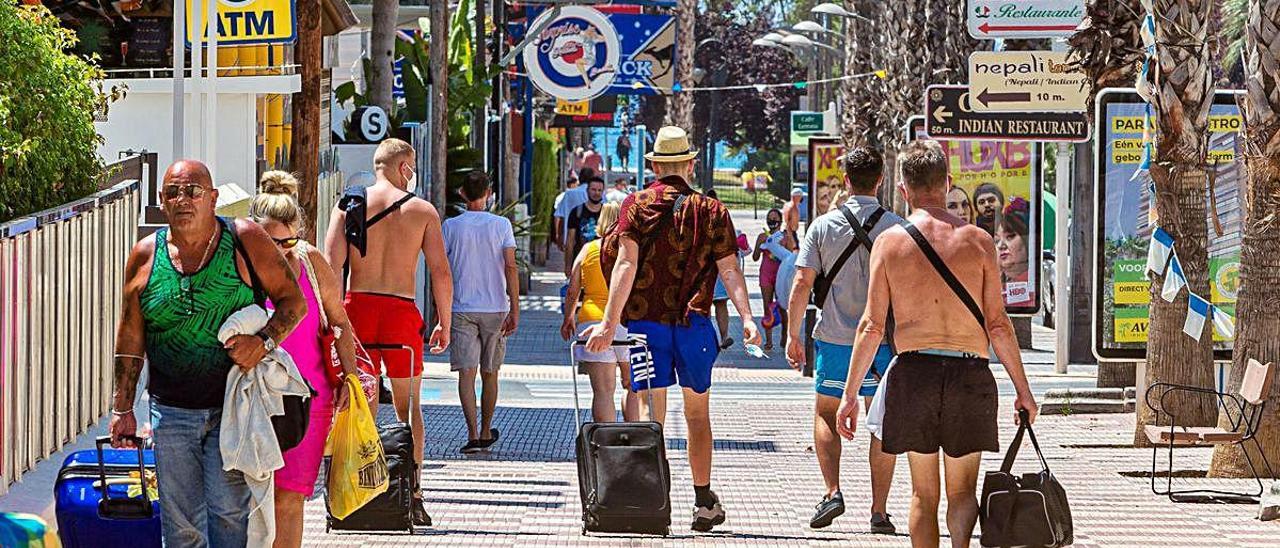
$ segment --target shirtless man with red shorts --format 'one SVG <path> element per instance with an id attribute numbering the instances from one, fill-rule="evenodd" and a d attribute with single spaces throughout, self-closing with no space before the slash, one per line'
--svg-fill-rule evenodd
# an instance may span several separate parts
<path id="1" fill-rule="evenodd" d="M 366 223 L 358 232 L 363 234 L 363 242 L 347 238 L 347 212 L 340 207 L 333 211 L 325 243 L 326 258 L 335 269 L 349 262 L 349 275 L 345 305 L 357 337 L 363 344 L 404 345 L 413 349 L 412 357 L 403 352 L 369 350 L 374 364 L 382 363 L 391 382 L 393 402 L 399 419 L 406 422 L 409 415 L 409 394 L 420 392 L 424 322 L 415 303 L 415 276 L 419 253 L 423 253 L 428 268 L 438 321 L 429 338 L 431 354 L 440 354 L 448 347 L 453 289 L 451 276 L 443 241 L 440 215 L 432 204 L 414 196 L 416 162 L 413 148 L 405 141 L 392 138 L 381 142 L 374 155 L 376 182 L 366 189 L 365 210 Z M 411 421 L 414 444 L 414 457 L 420 471 L 424 447 L 423 423 L 421 419 Z M 415 504 L 412 511 L 415 525 L 431 525 L 415 478 Z"/>

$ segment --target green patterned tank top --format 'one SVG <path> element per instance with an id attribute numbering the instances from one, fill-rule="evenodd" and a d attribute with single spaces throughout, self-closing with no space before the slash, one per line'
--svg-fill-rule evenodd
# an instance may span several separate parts
<path id="1" fill-rule="evenodd" d="M 146 350 L 150 366 L 148 388 L 156 403 L 175 407 L 201 409 L 221 407 L 228 372 L 233 363 L 217 337 L 217 331 L 231 314 L 255 302 L 252 288 L 242 281 L 236 267 L 234 243 L 225 224 L 221 223 L 215 249 L 208 263 L 196 273 L 184 275 L 174 268 L 167 246 L 168 228 L 157 231 L 152 271 L 140 298 L 145 330 Z"/>

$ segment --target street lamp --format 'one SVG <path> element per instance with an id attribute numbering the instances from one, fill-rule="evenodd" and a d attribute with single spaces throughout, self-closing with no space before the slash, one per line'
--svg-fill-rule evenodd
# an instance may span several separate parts
<path id="1" fill-rule="evenodd" d="M 843 51 L 827 44 L 822 42 L 812 40 L 800 34 L 792 34 L 785 37 L 781 40 L 782 44 L 790 46 L 803 47 L 823 48 L 839 54 L 843 55 Z"/>
<path id="2" fill-rule="evenodd" d="M 841 42 L 845 42 L 845 37 L 840 33 L 830 30 L 815 22 L 806 20 L 795 24 L 792 28 L 797 31 L 815 33 L 829 35 Z"/>
<path id="3" fill-rule="evenodd" d="M 810 12 L 816 14 L 820 14 L 845 18 L 856 18 L 871 22 L 869 18 L 848 11 L 838 4 L 826 2 L 813 7 Z"/>

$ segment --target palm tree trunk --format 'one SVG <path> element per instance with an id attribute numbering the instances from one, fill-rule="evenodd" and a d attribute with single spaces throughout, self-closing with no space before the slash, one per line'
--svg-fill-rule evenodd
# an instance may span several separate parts
<path id="1" fill-rule="evenodd" d="M 1156 152 L 1151 172 L 1156 189 L 1159 224 L 1175 239 L 1175 249 L 1187 280 L 1187 289 L 1201 296 L 1209 296 L 1206 209 L 1205 139 L 1209 112 L 1213 99 L 1213 83 L 1209 71 L 1209 48 L 1205 45 L 1211 0 L 1157 0 L 1155 4 L 1157 52 L 1153 68 L 1153 104 L 1156 117 Z M 1198 386 L 1213 386 L 1211 322 L 1207 322 L 1198 341 L 1182 333 L 1187 311 L 1187 290 L 1181 291 L 1173 303 L 1166 302 L 1160 295 L 1163 277 L 1155 276 L 1152 282 L 1145 383 L 1165 382 Z M 1166 404 L 1182 425 L 1195 426 L 1212 424 L 1216 419 L 1214 400 L 1171 398 Z M 1139 397 L 1134 443 L 1146 444 L 1145 425 L 1156 423 L 1154 413 Z"/>
<path id="2" fill-rule="evenodd" d="M 1225 390 L 1231 394 L 1239 389 L 1247 362 L 1251 358 L 1264 363 L 1280 361 L 1280 316 L 1275 313 L 1280 304 L 1280 217 L 1276 217 L 1280 209 L 1280 0 L 1251 0 L 1245 45 L 1247 66 L 1247 95 L 1245 99 L 1247 188 L 1245 193 L 1244 218 L 1240 272 L 1241 285 L 1236 306 L 1237 327 L 1232 366 Z M 1280 416 L 1275 411 L 1280 405 L 1280 389 L 1273 385 L 1258 437 L 1268 460 L 1280 466 Z M 1243 477 L 1251 474 L 1244 452 L 1237 446 L 1219 446 L 1216 450 L 1208 474 L 1213 477 Z M 1225 412 L 1219 419 L 1219 427 L 1230 428 L 1229 418 Z M 1250 448 L 1250 458 L 1258 462 L 1256 451 Z"/>
<path id="3" fill-rule="evenodd" d="M 692 79 L 694 64 L 694 49 L 696 40 L 695 27 L 697 12 L 697 0 L 678 0 L 676 8 L 677 40 L 675 53 L 676 59 L 675 81 L 683 87 L 694 87 Z M 693 97 L 691 92 L 674 92 L 668 105 L 666 124 L 678 126 L 692 132 Z"/>
<path id="4" fill-rule="evenodd" d="M 399 0 L 373 0 L 370 43 L 370 73 L 366 91 L 370 103 L 380 107 L 389 114 L 392 114 L 393 100 L 392 95 L 394 54 L 396 23 L 398 15 Z"/>
<path id="5" fill-rule="evenodd" d="M 449 0 L 433 0 L 431 4 L 430 19 L 430 34 L 431 94 L 431 112 L 430 119 L 432 136 L 430 145 L 431 171 L 431 179 L 430 200 L 440 212 L 443 219 L 447 205 L 446 164 L 448 124 L 447 98 L 448 94 L 448 61 L 447 52 L 449 41 Z"/>

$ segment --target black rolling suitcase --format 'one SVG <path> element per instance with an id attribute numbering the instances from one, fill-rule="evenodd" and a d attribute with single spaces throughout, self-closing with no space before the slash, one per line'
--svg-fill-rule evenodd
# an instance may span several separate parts
<path id="1" fill-rule="evenodd" d="M 577 375 L 576 369 L 573 373 L 575 415 L 579 428 L 576 444 L 577 465 L 582 506 L 583 534 L 591 532 L 639 533 L 669 535 L 671 522 L 670 473 L 662 425 L 654 421 L 599 423 L 594 421 L 583 423 L 578 398 Z M 628 345 L 631 349 L 630 359 L 633 379 L 643 379 L 647 382 L 651 379 L 652 357 L 641 337 L 626 341 L 615 341 L 614 345 Z M 584 345 L 583 340 L 573 345 Z M 571 350 L 571 368 L 574 363 Z"/>
<path id="2" fill-rule="evenodd" d="M 397 422 L 377 426 L 387 462 L 389 478 L 388 489 L 345 518 L 340 520 L 327 512 L 326 533 L 332 530 L 345 531 L 406 531 L 410 534 L 414 533 L 411 511 L 413 502 L 414 480 L 419 471 L 414 460 L 414 445 L 410 423 Z M 409 395 L 410 412 L 407 418 L 411 421 L 416 417 L 421 421 L 421 411 L 418 405 L 418 393 Z M 365 348 L 402 349 L 411 353 L 411 348 L 398 345 L 365 344 Z M 326 490 L 326 510 L 328 502 Z"/>

